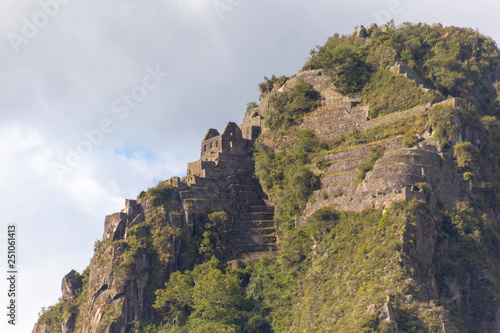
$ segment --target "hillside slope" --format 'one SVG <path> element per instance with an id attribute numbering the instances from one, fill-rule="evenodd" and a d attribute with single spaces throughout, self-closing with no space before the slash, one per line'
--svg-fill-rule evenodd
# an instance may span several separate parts
<path id="1" fill-rule="evenodd" d="M 124 211 L 106 217 L 103 239 L 97 242 L 90 266 L 82 274 L 73 271 L 63 279 L 63 299 L 42 314 L 33 332 L 445 332 L 500 332 L 500 222 L 499 218 L 500 134 L 500 53 L 494 41 L 470 29 L 412 24 L 357 27 L 352 36 L 332 36 L 323 46 L 315 49 L 302 69 L 296 75 L 266 78 L 260 85 L 260 103 L 249 103 L 242 125 L 228 123 L 221 134 L 215 129 L 209 129 L 201 142 L 200 160 L 189 164 L 186 178 L 174 177 L 126 202 Z"/>

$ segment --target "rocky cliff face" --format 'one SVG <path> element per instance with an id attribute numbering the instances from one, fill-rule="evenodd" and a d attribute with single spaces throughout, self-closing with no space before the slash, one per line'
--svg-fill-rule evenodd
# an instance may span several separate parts
<path id="1" fill-rule="evenodd" d="M 375 84 L 366 81 L 362 92 L 342 94 L 335 82 L 343 66 L 316 68 L 318 54 L 310 59 L 302 71 L 290 77 L 274 78 L 262 86 L 260 104 L 247 112 L 242 124 L 228 123 L 221 134 L 215 129 L 209 129 L 201 143 L 200 161 L 189 163 L 186 178 L 174 177 L 126 202 L 123 211 L 105 217 L 103 239 L 98 242 L 89 268 L 82 274 L 72 271 L 62 281 L 62 301 L 42 317 L 32 332 L 131 332 L 145 320 L 163 324 L 160 314 L 153 307 L 155 291 L 163 287 L 173 272 L 189 270 L 212 257 L 255 272 L 241 283 L 256 305 L 253 311 L 261 314 L 239 326 L 242 331 L 298 331 L 322 330 L 351 331 L 369 329 L 390 332 L 417 329 L 435 332 L 475 331 L 480 332 L 500 332 L 500 297 L 496 291 L 500 232 L 497 202 L 499 161 L 494 152 L 500 152 L 498 130 L 500 126 L 496 118 L 479 114 L 492 106 L 493 85 L 499 79 L 500 57 L 478 76 L 488 93 L 469 96 L 468 87 L 477 87 L 476 82 L 444 88 L 436 76 L 422 76 L 427 67 L 402 61 L 400 51 L 385 43 L 395 29 L 372 25 L 367 29 L 358 26 L 354 35 L 344 39 L 333 36 L 327 43 L 351 43 L 352 48 L 362 45 L 367 48 L 380 43 L 366 60 L 383 79 Z M 453 28 L 445 34 L 443 26 L 415 25 L 432 39 L 439 31 L 442 40 L 455 35 Z M 397 105 L 390 113 L 382 110 L 377 84 L 383 87 L 382 92 Z M 296 112 L 286 120 L 288 126 L 273 128 L 269 119 Z M 254 263 L 263 254 L 277 253 L 280 259 Z M 453 88 L 470 99 L 442 97 Z M 302 91 L 314 92 L 298 101 L 293 98 Z M 256 171 L 250 150 L 256 150 L 254 158 L 261 172 Z M 255 260 L 253 265 L 245 266 L 240 260 Z M 354 55 L 351 60 L 370 68 Z"/>
<path id="2" fill-rule="evenodd" d="M 315 191 L 313 200 L 309 201 L 306 211 L 306 216 L 325 206 L 330 206 L 340 210 L 362 210 L 368 207 L 383 208 L 398 200 L 410 201 L 414 198 L 426 200 L 424 190 L 432 194 L 429 198 L 431 206 L 452 207 L 456 202 L 466 200 L 466 196 L 459 186 L 461 176 L 453 169 L 454 157 L 449 154 L 443 154 L 432 135 L 432 128 L 428 129 L 409 147 L 404 148 L 403 136 L 391 136 L 373 143 L 351 147 L 327 154 L 323 159 L 329 164 L 326 170 L 315 170 L 322 175 L 320 189 Z M 328 140 L 357 131 L 362 133 L 375 128 L 381 132 L 383 127 L 398 122 L 414 122 L 417 117 L 425 118 L 431 109 L 440 106 L 447 106 L 456 110 L 466 109 L 466 103 L 462 100 L 454 98 L 438 103 L 413 108 L 373 119 L 369 119 L 369 105 L 359 105 L 359 99 L 343 96 L 334 90 L 327 76 L 323 75 L 322 70 L 309 70 L 291 76 L 282 87 L 277 87 L 264 97 L 261 104 L 254 112 L 264 116 L 270 111 L 269 99 L 284 91 L 291 90 L 299 79 L 303 79 L 319 93 L 322 106 L 315 111 L 305 115 L 300 124 L 300 129 L 313 131 L 323 142 Z M 460 142 L 471 142 L 480 149 L 484 141 L 479 128 L 465 125 L 459 115 L 453 118 L 453 136 L 450 141 L 451 147 Z M 370 149 L 376 146 L 382 146 L 386 151 L 382 158 L 375 163 L 373 170 L 368 173 L 362 183 L 355 185 L 355 179 L 359 165 L 367 160 Z M 401 62 L 397 62 L 398 68 L 402 66 Z M 414 75 L 407 80 L 414 80 Z"/>
<path id="3" fill-rule="evenodd" d="M 121 212 L 106 217 L 104 234 L 102 240 L 96 248 L 96 252 L 91 262 L 88 288 L 89 292 L 87 298 L 80 309 L 76 325 L 78 330 L 84 332 L 97 332 L 101 331 L 118 332 L 130 329 L 130 322 L 140 317 L 144 310 L 144 303 L 145 291 L 151 272 L 152 254 L 139 251 L 125 261 L 126 249 L 126 243 L 119 240 L 127 240 L 126 229 L 139 224 L 145 220 L 146 210 L 149 210 L 148 203 L 143 200 L 139 203 L 134 200 L 127 200 L 125 209 Z M 159 222 L 165 227 L 168 222 L 164 214 L 160 211 Z M 138 230 L 140 237 L 145 236 L 146 230 Z M 168 261 L 162 264 L 167 267 L 172 264 Z M 176 255 L 175 249 L 171 253 L 172 257 Z M 164 270 L 164 274 L 168 274 L 169 270 Z"/>
<path id="4" fill-rule="evenodd" d="M 227 150 L 221 149 L 209 155 L 204 154 L 207 149 L 202 149 L 202 160 L 189 164 L 187 177 L 182 180 L 176 176 L 147 192 L 141 192 L 136 200 L 126 200 L 124 209 L 120 212 L 106 216 L 102 240 L 96 243 L 95 253 L 90 263 L 85 295 L 74 312 L 65 311 L 61 326 L 62 332 L 68 333 L 75 332 L 130 332 L 135 322 L 145 317 L 155 319 L 155 312 L 152 307 L 154 291 L 162 287 L 172 272 L 178 270 L 182 247 L 188 246 L 197 229 L 203 228 L 203 216 L 213 212 L 226 212 L 223 229 L 218 231 L 224 236 L 217 240 L 222 250 L 217 255 L 224 260 L 256 259 L 263 253 L 276 249 L 276 232 L 273 221 L 274 207 L 266 204 L 265 195 L 253 175 L 253 162 L 248 155 L 248 145 L 238 131 L 239 136 L 233 133 Z M 63 303 L 69 307 L 82 290 L 82 277 L 73 270 L 62 280 Z M 41 323 L 34 328 L 33 332 L 47 332 L 47 325 Z M 233 122 L 225 128 L 239 129 Z"/>

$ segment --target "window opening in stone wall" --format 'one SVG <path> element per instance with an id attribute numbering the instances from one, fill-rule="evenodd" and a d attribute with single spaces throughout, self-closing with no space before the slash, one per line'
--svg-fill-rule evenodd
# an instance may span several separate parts
<path id="1" fill-rule="evenodd" d="M 218 147 L 218 141 L 216 139 L 215 143 L 215 147 Z"/>
<path id="2" fill-rule="evenodd" d="M 212 142 L 210 142 L 210 150 L 212 147 Z"/>
<path id="3" fill-rule="evenodd" d="M 204 151 L 206 151 L 207 147 L 208 146 L 204 145 Z"/>
<path id="4" fill-rule="evenodd" d="M 230 142 L 230 146 L 232 149 L 233 145 L 233 142 L 231 140 Z"/>

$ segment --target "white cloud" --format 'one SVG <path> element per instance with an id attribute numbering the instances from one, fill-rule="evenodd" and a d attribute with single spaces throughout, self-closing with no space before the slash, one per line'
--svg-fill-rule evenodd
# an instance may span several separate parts
<path id="1" fill-rule="evenodd" d="M 23 159 L 26 163 L 30 163 L 29 159 L 26 155 L 42 144 L 43 140 L 39 133 L 33 130 L 23 129 L 20 126 L 0 131 L 0 154 L 3 158 L 3 162 L 0 165 L 0 190 L 5 192 L 9 190 L 8 185 L 13 185 L 8 183 L 12 181 L 14 172 L 22 168 L 26 168 L 26 165 L 19 165 L 19 160 Z"/>
<path id="2" fill-rule="evenodd" d="M 6 129 L 0 132 L 0 154 L 7 155 L 23 153 L 25 150 L 40 146 L 42 144 L 43 140 L 41 136 L 37 131 L 19 127 L 12 128 Z"/>

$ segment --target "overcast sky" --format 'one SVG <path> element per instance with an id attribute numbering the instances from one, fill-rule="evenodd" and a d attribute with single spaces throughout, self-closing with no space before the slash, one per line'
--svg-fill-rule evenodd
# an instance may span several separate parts
<path id="1" fill-rule="evenodd" d="M 305 1 L 221 0 L 101 1 L 91 0 L 0 0 L 0 202 L 1 268 L 7 276 L 6 230 L 8 224 L 16 224 L 18 231 L 18 325 L 14 328 L 6 323 L 5 310 L 0 313 L 0 332 L 31 332 L 41 307 L 54 304 L 61 295 L 61 278 L 73 268 L 81 272 L 90 262 L 95 240 L 102 237 L 104 217 L 123 208 L 125 198 L 135 198 L 139 192 L 175 175 L 184 176 L 187 162 L 198 160 L 200 140 L 209 127 L 222 129 L 227 121 L 241 122 L 247 102 L 258 101 L 258 83 L 266 76 L 296 73 L 306 61 L 310 50 L 335 33 L 350 34 L 357 24 L 382 23 L 393 17 L 397 24 L 407 21 L 471 27 L 500 41 L 498 18 L 500 7 L 499 1 L 452 1 L 378 0 L 345 2 L 320 0 Z M 2 277 L 0 284 L 0 308 L 5 309 L 8 299 L 6 279 Z"/>

